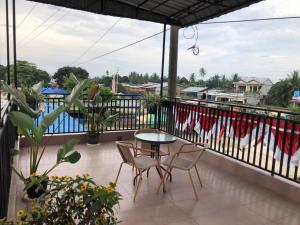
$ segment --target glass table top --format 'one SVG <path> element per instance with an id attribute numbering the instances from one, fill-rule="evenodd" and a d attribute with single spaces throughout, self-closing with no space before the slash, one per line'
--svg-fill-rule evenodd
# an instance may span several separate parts
<path id="1" fill-rule="evenodd" d="M 172 143 L 176 141 L 176 137 L 172 135 L 168 134 L 160 133 L 140 133 L 142 134 L 138 134 L 134 137 L 138 140 L 151 143 L 163 144 L 164 143 Z"/>

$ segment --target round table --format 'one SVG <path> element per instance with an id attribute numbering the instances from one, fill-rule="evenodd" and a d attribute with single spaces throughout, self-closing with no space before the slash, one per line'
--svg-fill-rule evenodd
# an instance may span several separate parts
<path id="1" fill-rule="evenodd" d="M 140 141 L 150 143 L 151 145 L 151 150 L 155 150 L 157 152 L 157 156 L 159 156 L 160 145 L 163 144 L 168 144 L 176 142 L 176 137 L 172 135 L 163 133 L 140 133 L 135 136 L 136 139 Z"/>
<path id="2" fill-rule="evenodd" d="M 156 151 L 156 155 L 152 154 L 151 153 L 151 157 L 159 157 L 160 149 L 160 145 L 163 144 L 168 144 L 176 142 L 177 138 L 174 136 L 169 134 L 161 133 L 140 133 L 135 136 L 136 140 L 148 143 L 152 144 L 151 145 L 151 150 L 152 150 Z M 171 173 L 169 173 L 170 177 L 170 181 L 172 181 L 172 177 Z M 160 176 L 162 176 L 159 171 L 157 167 L 156 169 Z M 147 177 L 149 173 L 149 170 L 147 170 Z M 134 185 L 135 183 L 135 182 L 137 175 L 134 179 Z M 165 168 L 164 168 L 161 166 L 162 169 L 166 171 Z"/>

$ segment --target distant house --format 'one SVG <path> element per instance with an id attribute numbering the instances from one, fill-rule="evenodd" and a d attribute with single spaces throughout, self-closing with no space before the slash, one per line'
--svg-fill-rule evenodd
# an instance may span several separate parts
<path id="1" fill-rule="evenodd" d="M 243 93 L 228 93 L 221 90 L 208 90 L 206 94 L 206 100 L 209 101 L 225 102 L 238 103 L 244 104 L 247 103 L 247 99 L 244 95 Z"/>
<path id="2" fill-rule="evenodd" d="M 257 77 L 241 77 L 241 80 L 237 82 L 234 82 L 234 86 L 235 92 L 240 93 L 244 93 L 244 94 L 247 98 L 247 103 L 249 104 L 256 105 L 260 103 L 264 104 L 267 96 L 273 84 L 271 80 L 269 78 Z"/>
<path id="3" fill-rule="evenodd" d="M 41 93 L 45 95 L 49 95 L 51 97 L 56 98 L 54 97 L 59 97 L 63 96 L 68 95 L 68 94 L 67 90 L 56 88 L 46 87 L 48 88 L 43 88 L 41 89 Z"/>
<path id="4" fill-rule="evenodd" d="M 203 94 L 205 94 L 208 89 L 207 87 L 187 87 L 189 88 L 182 89 L 180 92 L 182 97 L 189 97 L 198 99 L 202 99 Z"/>
<path id="5" fill-rule="evenodd" d="M 241 77 L 241 80 L 233 83 L 234 85 L 235 92 L 242 93 L 254 93 L 258 94 L 262 96 L 266 96 L 271 88 L 273 84 L 271 80 L 269 78 L 257 77 Z"/>
<path id="6" fill-rule="evenodd" d="M 156 94 L 158 95 L 160 94 L 160 90 L 161 84 L 159 83 L 147 82 L 149 83 L 141 84 L 133 84 L 135 85 L 127 84 L 122 84 L 127 90 L 128 92 L 135 93 L 143 94 L 147 92 L 151 92 Z M 164 82 L 163 85 L 163 96 L 167 96 L 168 94 L 168 82 Z M 180 93 L 180 87 L 178 84 L 176 87 L 176 92 L 178 96 Z"/>
<path id="7" fill-rule="evenodd" d="M 300 91 L 298 90 L 296 91 L 294 91 L 293 94 L 291 102 L 294 103 L 294 104 L 299 106 L 300 104 Z"/>

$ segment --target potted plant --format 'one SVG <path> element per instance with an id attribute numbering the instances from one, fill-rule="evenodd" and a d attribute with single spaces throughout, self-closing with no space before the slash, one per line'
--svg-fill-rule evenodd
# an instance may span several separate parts
<path id="1" fill-rule="evenodd" d="M 87 81 L 82 81 L 74 87 L 70 95 L 65 98 L 65 105 L 62 105 L 55 109 L 44 117 L 38 126 L 35 125 L 35 121 L 43 111 L 43 103 L 39 101 L 41 99 L 39 92 L 42 85 L 41 83 L 34 86 L 31 91 L 34 95 L 38 105 L 37 109 L 30 107 L 24 98 L 24 95 L 14 88 L 5 83 L 3 85 L 4 90 L 8 92 L 12 97 L 12 99 L 19 109 L 18 111 L 13 111 L 8 113 L 8 117 L 11 121 L 18 129 L 18 133 L 25 137 L 29 144 L 28 150 L 30 156 L 29 175 L 24 174 L 23 172 L 12 167 L 13 170 L 22 181 L 24 182 L 25 186 L 24 190 L 26 191 L 29 198 L 38 198 L 44 193 L 48 182 L 48 174 L 60 164 L 65 162 L 74 163 L 78 162 L 81 156 L 79 152 L 72 150 L 77 141 L 73 139 L 66 142 L 57 152 L 57 159 L 54 165 L 49 169 L 39 174 L 37 174 L 40 163 L 47 146 L 47 144 L 42 144 L 43 137 L 48 128 L 53 124 L 62 112 L 63 112 L 73 104 L 79 103 L 78 97 L 85 87 Z M 13 148 L 10 153 L 14 156 L 20 152 Z"/>
<path id="2" fill-rule="evenodd" d="M 61 177 L 52 176 L 49 182 L 49 191 L 46 195 L 46 202 L 38 202 L 32 206 L 31 210 L 27 212 L 24 210 L 19 210 L 15 218 L 5 219 L 0 219 L 0 225 L 9 225 L 30 224 L 34 225 L 47 224 L 63 224 L 74 225 L 78 224 L 91 225 L 117 225 L 119 222 L 114 209 L 121 199 L 121 195 L 116 190 L 116 183 L 110 183 L 108 187 L 98 185 L 90 178 L 88 174 L 81 176 L 77 176 L 74 178 L 65 176 Z"/>
<path id="3" fill-rule="evenodd" d="M 112 93 L 109 89 L 101 87 L 97 84 L 92 84 L 89 88 L 87 92 L 88 108 L 85 113 L 89 121 L 90 126 L 87 135 L 87 144 L 99 144 L 99 135 L 104 131 L 106 127 L 110 126 L 117 118 L 119 114 L 112 114 L 112 112 L 107 109 L 107 103 L 111 101 L 113 97 Z"/>
<path id="4" fill-rule="evenodd" d="M 150 92 L 149 92 L 145 94 L 143 100 L 144 105 L 147 109 L 147 112 L 150 114 L 156 114 L 157 112 L 158 107 L 161 103 L 161 98 L 160 96 Z"/>

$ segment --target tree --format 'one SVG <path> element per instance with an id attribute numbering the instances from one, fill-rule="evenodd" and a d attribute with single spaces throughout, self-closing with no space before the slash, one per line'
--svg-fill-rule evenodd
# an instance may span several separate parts
<path id="1" fill-rule="evenodd" d="M 241 80 L 241 79 L 237 73 L 233 75 L 232 78 L 232 82 L 237 82 Z"/>
<path id="2" fill-rule="evenodd" d="M 159 83 L 160 81 L 160 77 L 155 73 L 154 73 L 150 76 L 149 80 L 150 82 Z"/>
<path id="3" fill-rule="evenodd" d="M 6 81 L 6 67 L 2 65 L 0 65 L 0 80 L 2 80 Z"/>
<path id="4" fill-rule="evenodd" d="M 179 83 L 183 85 L 188 85 L 189 83 L 189 82 L 185 77 L 181 77 L 183 78 L 180 78 Z"/>
<path id="5" fill-rule="evenodd" d="M 200 77 L 204 78 L 206 74 L 206 71 L 202 66 L 199 71 L 199 73 Z"/>
<path id="6" fill-rule="evenodd" d="M 51 79 L 49 74 L 45 71 L 37 68 L 38 67 L 34 64 L 26 61 L 17 61 L 17 72 L 18 86 L 23 87 L 31 87 L 35 84 L 41 81 L 45 82 L 44 83 L 44 86 L 47 86 Z M 12 64 L 11 66 L 10 65 L 11 69 L 10 77 L 11 83 L 14 83 L 14 78 L 13 73 L 14 75 L 14 68 Z"/>
<path id="7" fill-rule="evenodd" d="M 268 104 L 284 107 L 286 107 L 289 105 L 289 101 L 291 100 L 293 92 L 300 89 L 300 76 L 299 71 L 294 71 L 285 79 L 281 80 L 273 85 L 269 92 L 268 97 Z"/>
<path id="8" fill-rule="evenodd" d="M 64 66 L 66 67 L 59 68 L 55 73 L 53 76 L 53 77 L 58 85 L 61 87 L 62 87 L 64 82 L 66 78 L 68 78 L 71 73 L 73 73 L 77 78 L 81 80 L 86 79 L 89 77 L 89 73 L 84 69 L 80 67 L 74 67 Z"/>
<path id="9" fill-rule="evenodd" d="M 191 75 L 190 73 L 190 78 L 189 79 L 190 85 L 195 86 L 196 82 L 195 78 L 195 74 L 193 72 Z"/>

